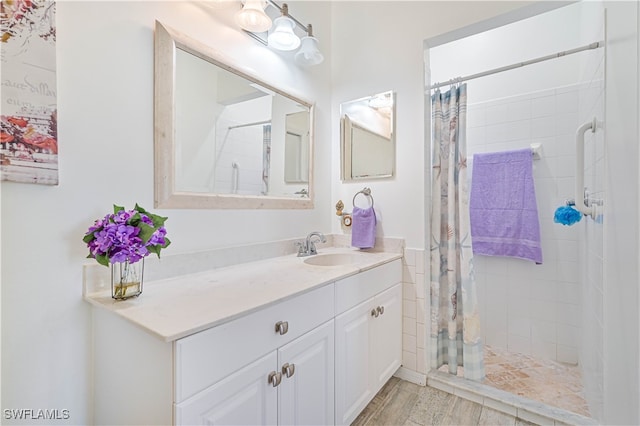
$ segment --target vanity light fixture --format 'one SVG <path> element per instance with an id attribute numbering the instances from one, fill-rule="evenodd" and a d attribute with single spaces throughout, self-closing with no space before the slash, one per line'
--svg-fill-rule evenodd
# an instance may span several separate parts
<path id="1" fill-rule="evenodd" d="M 300 39 L 294 32 L 296 24 L 289 16 L 288 11 L 288 5 L 284 3 L 281 10 L 282 16 L 275 19 L 273 28 L 267 39 L 269 46 L 279 50 L 288 51 L 297 49 L 301 43 Z"/>
<path id="2" fill-rule="evenodd" d="M 318 47 L 318 40 L 313 35 L 311 24 L 305 25 L 289 14 L 288 4 L 284 3 L 280 6 L 273 0 L 243 0 L 244 7 L 236 15 L 236 20 L 239 26 L 250 36 L 261 43 L 275 49 L 283 51 L 291 51 L 301 48 L 294 56 L 295 61 L 300 65 L 307 66 L 317 65 L 323 62 L 324 58 Z M 276 11 L 270 11 L 269 6 L 273 6 L 281 14 L 273 20 L 273 24 L 271 27 L 271 19 Z M 264 26 L 253 25 L 246 22 L 258 22 L 264 14 Z M 303 33 L 302 41 L 295 32 Z"/>
<path id="3" fill-rule="evenodd" d="M 307 27 L 307 35 L 301 39 L 301 45 L 300 50 L 295 54 L 295 59 L 298 64 L 309 66 L 320 64 L 325 59 L 318 48 L 318 40 L 313 35 L 312 26 L 310 23 Z"/>
<path id="4" fill-rule="evenodd" d="M 271 28 L 272 22 L 271 18 L 266 14 L 264 10 L 267 5 L 266 0 L 245 0 L 243 8 L 237 12 L 235 17 L 236 21 L 240 27 L 247 31 L 254 32 L 264 32 Z"/>

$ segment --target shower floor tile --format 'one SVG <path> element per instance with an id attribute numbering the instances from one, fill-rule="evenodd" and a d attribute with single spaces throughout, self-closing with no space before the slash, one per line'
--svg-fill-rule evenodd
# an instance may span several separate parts
<path id="1" fill-rule="evenodd" d="M 589 417 L 590 415 L 587 403 L 583 396 L 583 390 L 582 379 L 579 367 L 554 361 L 521 354 L 508 352 L 507 350 L 485 346 L 485 379 L 483 383 L 514 394 Z M 463 369 L 459 367 L 457 375 L 463 377 Z M 448 372 L 448 366 L 441 366 L 440 371 Z"/>

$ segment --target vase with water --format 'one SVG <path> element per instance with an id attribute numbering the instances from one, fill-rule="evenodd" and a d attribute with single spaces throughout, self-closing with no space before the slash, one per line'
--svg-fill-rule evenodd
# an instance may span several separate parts
<path id="1" fill-rule="evenodd" d="M 136 263 L 128 261 L 111 263 L 111 282 L 112 298 L 118 300 L 123 300 L 138 296 L 142 293 L 143 285 L 144 257 Z"/>

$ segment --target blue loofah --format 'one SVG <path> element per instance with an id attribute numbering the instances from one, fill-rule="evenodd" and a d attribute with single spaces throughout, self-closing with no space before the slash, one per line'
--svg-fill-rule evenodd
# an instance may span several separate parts
<path id="1" fill-rule="evenodd" d="M 556 223 L 560 223 L 564 225 L 572 225 L 580 221 L 583 215 L 578 211 L 571 206 L 561 206 L 555 210 L 554 221 Z"/>

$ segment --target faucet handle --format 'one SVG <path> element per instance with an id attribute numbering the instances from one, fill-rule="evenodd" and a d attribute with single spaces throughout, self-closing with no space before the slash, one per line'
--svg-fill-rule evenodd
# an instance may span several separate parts
<path id="1" fill-rule="evenodd" d="M 307 250 L 305 241 L 297 241 L 294 243 L 297 248 L 298 246 L 298 256 L 301 256 L 305 254 Z"/>

